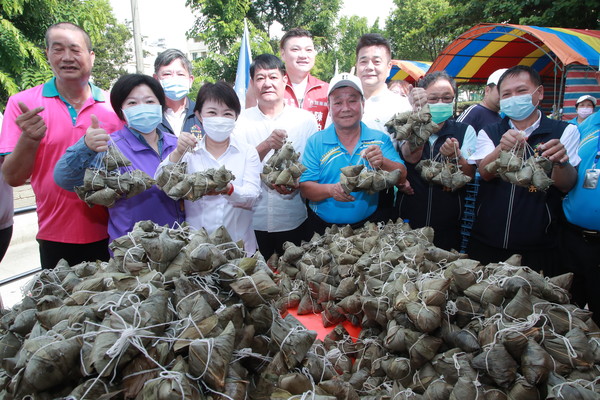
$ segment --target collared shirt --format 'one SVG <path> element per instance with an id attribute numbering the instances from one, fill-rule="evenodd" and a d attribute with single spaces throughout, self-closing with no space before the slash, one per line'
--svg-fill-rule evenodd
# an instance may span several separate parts
<path id="1" fill-rule="evenodd" d="M 571 223 L 586 229 L 600 231 L 600 184 L 593 188 L 584 188 L 583 186 L 587 170 L 593 168 L 598 148 L 598 143 L 600 132 L 600 113 L 596 113 L 589 117 L 579 126 L 581 131 L 581 139 L 578 153 L 581 159 L 578 169 L 577 183 L 567 195 L 563 202 L 563 207 L 567 220 Z M 596 165 L 596 169 L 600 169 L 600 162 Z"/>
<path id="2" fill-rule="evenodd" d="M 187 173 L 192 173 L 213 168 L 217 169 L 223 166 L 232 172 L 235 177 L 233 181 L 234 190 L 231 196 L 225 195 L 216 195 L 204 196 L 196 201 L 185 201 L 186 221 L 196 229 L 205 228 L 210 234 L 221 226 L 225 227 L 234 241 L 243 240 L 246 252 L 251 255 L 256 252 L 257 244 L 254 232 L 252 228 L 252 209 L 260 194 L 260 174 L 262 168 L 257 151 L 254 147 L 231 135 L 229 145 L 226 151 L 217 159 L 206 149 L 205 140 L 201 140 L 194 151 L 186 153 L 182 159 L 183 162 L 187 162 Z M 165 165 L 173 163 L 167 157 L 160 165 L 156 175 Z"/>
<path id="3" fill-rule="evenodd" d="M 577 153 L 577 147 L 579 143 L 579 132 L 577 126 L 570 124 L 564 131 L 559 141 L 564 145 L 571 165 L 577 166 L 581 160 Z M 477 135 L 477 144 L 475 153 L 468 159 L 470 163 L 478 162 L 494 151 L 495 147 L 496 147 L 483 128 Z M 523 130 L 521 130 L 527 138 L 539 127 L 542 115 L 538 109 L 538 119 L 530 126 Z M 509 120 L 509 126 L 513 129 L 517 129 L 514 125 L 512 120 Z"/>
<path id="4" fill-rule="evenodd" d="M 300 178 L 300 182 L 313 181 L 322 184 L 330 184 L 340 182 L 340 169 L 350 165 L 357 165 L 365 162 L 360 153 L 371 145 L 376 145 L 380 146 L 384 157 L 395 162 L 404 164 L 395 150 L 390 138 L 384 132 L 371 129 L 361 122 L 361 131 L 360 138 L 351 155 L 338 139 L 334 124 L 309 138 L 301 161 L 307 168 Z M 332 198 L 328 198 L 319 202 L 309 201 L 309 206 L 320 218 L 329 223 L 344 224 L 352 224 L 365 219 L 375 212 L 378 202 L 378 194 L 369 194 L 363 191 L 351 192 L 355 199 L 351 202 L 340 202 Z"/>
<path id="5" fill-rule="evenodd" d="M 400 113 L 413 110 L 407 97 L 400 96 L 386 88 L 379 94 L 365 100 L 364 112 L 362 120 L 369 128 L 379 130 L 387 134 L 387 131 L 385 125 L 389 120 L 393 118 L 396 113 Z"/>
<path id="6" fill-rule="evenodd" d="M 327 100 L 327 92 L 329 87 L 328 83 L 320 80 L 309 74 L 306 81 L 306 85 L 303 94 L 297 98 L 296 91 L 301 90 L 292 85 L 288 74 L 288 81 L 284 96 L 284 101 L 287 105 L 303 109 L 312 113 L 319 126 L 319 130 L 324 128 L 325 124 L 328 119 L 329 110 Z"/>
<path id="7" fill-rule="evenodd" d="M 243 110 L 236 124 L 235 135 L 255 147 L 265 140 L 276 129 L 284 129 L 287 133 L 287 140 L 291 142 L 296 152 L 303 153 L 307 139 L 318 130 L 318 126 L 312 114 L 305 110 L 285 105 L 281 113 L 272 119 L 261 112 L 258 106 Z M 303 200 L 298 189 L 289 195 L 283 195 L 274 190 L 270 189 L 262 182 L 262 193 L 254 209 L 253 228 L 260 231 L 277 232 L 289 231 L 299 227 L 307 217 L 307 211 Z M 273 149 L 262 159 L 264 165 L 274 153 Z"/>
<path id="8" fill-rule="evenodd" d="M 176 112 L 170 108 L 167 108 L 164 112 L 164 117 L 169 124 L 172 127 L 174 135 L 178 137 L 180 135 L 183 125 L 184 121 L 186 117 L 189 104 L 189 101 L 186 101 L 186 106 L 178 112 Z"/>
<path id="9" fill-rule="evenodd" d="M 136 223 L 143 220 L 150 220 L 161 226 L 167 225 L 171 227 L 184 221 L 184 213 L 179 204 L 170 198 L 155 185 L 145 191 L 131 198 L 121 198 L 116 201 L 114 206 L 108 209 L 109 217 L 108 226 L 109 242 L 126 234 L 131 231 Z M 131 160 L 132 166 L 120 168 L 121 173 L 135 169 L 141 170 L 152 177 L 161 161 L 174 151 L 177 145 L 177 139 L 174 135 L 157 131 L 164 148 L 159 154 L 153 149 L 134 132 L 124 126 L 122 129 L 111 134 L 111 145 L 116 145 L 126 159 Z M 104 156 L 105 152 L 98 153 L 88 148 L 83 137 L 78 142 L 68 148 L 66 152 L 57 163 L 54 172 L 55 183 L 66 190 L 73 191 L 73 187 L 82 185 L 86 168 L 91 167 L 100 167 Z"/>
<path id="10" fill-rule="evenodd" d="M 11 96 L 6 107 L 0 140 L 0 154 L 7 154 L 13 151 L 21 134 L 21 130 L 16 123 L 16 118 L 22 113 L 17 102 L 23 102 L 30 110 L 41 106 L 45 109 L 38 114 L 44 119 L 47 128 L 45 137 L 41 140 L 35 158 L 31 179 L 31 185 L 36 197 L 39 230 L 37 235 L 38 239 L 67 243 L 79 244 L 95 242 L 107 238 L 107 222 L 108 216 L 105 208 L 101 207 L 90 208 L 73 193 L 60 188 L 54 183 L 53 174 L 55 165 L 68 148 L 85 135 L 87 128 L 91 125 L 90 116 L 95 115 L 98 119 L 101 127 L 110 133 L 120 129 L 124 123 L 116 116 L 109 103 L 105 101 L 109 94 L 91 85 L 92 96 L 86 100 L 75 118 L 71 115 L 71 110 L 59 96 L 54 77 L 51 81 Z"/>

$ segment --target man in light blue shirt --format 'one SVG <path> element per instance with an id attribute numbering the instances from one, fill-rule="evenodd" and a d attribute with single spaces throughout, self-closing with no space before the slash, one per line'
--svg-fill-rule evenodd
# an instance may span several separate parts
<path id="1" fill-rule="evenodd" d="M 300 178 L 300 189 L 303 197 L 309 200 L 309 222 L 316 232 L 322 232 L 327 226 L 349 224 L 357 227 L 368 221 L 387 220 L 386 216 L 378 214 L 378 193 L 370 194 L 361 191 L 348 194 L 343 190 L 339 181 L 341 168 L 351 165 L 364 164 L 373 168 L 388 171 L 400 169 L 401 173 L 398 184 L 403 184 L 406 180 L 406 170 L 388 135 L 380 131 L 371 129 L 361 122 L 364 110 L 364 96 L 360 80 L 354 75 L 345 73 L 335 76 L 331 81 L 328 94 L 328 103 L 333 123 L 326 129 L 315 134 L 308 139 L 302 159 L 307 169 Z"/>

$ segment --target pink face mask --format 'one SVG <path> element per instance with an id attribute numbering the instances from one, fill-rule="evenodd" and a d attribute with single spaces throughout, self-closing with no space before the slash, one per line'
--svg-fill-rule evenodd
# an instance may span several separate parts
<path id="1" fill-rule="evenodd" d="M 589 107 L 580 107 L 577 109 L 577 113 L 580 118 L 584 119 L 586 118 L 593 113 L 593 108 Z"/>

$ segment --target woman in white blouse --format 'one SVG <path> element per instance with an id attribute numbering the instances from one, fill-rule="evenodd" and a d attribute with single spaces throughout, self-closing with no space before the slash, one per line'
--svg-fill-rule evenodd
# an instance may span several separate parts
<path id="1" fill-rule="evenodd" d="M 251 255 L 257 250 L 257 244 L 252 225 L 253 207 L 260 194 L 260 174 L 262 167 L 256 149 L 243 141 L 231 135 L 241 108 L 237 95 L 231 87 L 224 82 L 204 84 L 198 93 L 194 112 L 203 125 L 203 137 L 198 137 L 183 131 L 178 138 L 177 148 L 161 163 L 157 175 L 164 165 L 182 161 L 187 162 L 187 173 L 225 166 L 236 177 L 223 191 L 210 193 L 195 201 L 185 201 L 186 222 L 198 229 L 202 227 L 211 233 L 221 226 L 225 227 L 234 241 L 243 240 L 246 252 Z"/>

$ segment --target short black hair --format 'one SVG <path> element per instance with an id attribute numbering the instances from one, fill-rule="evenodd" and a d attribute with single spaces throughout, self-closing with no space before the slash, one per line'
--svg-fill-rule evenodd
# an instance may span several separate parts
<path id="1" fill-rule="evenodd" d="M 50 31 L 54 29 L 66 29 L 78 31 L 82 33 L 84 37 L 84 40 L 88 49 L 88 51 L 92 51 L 92 43 L 90 37 L 86 31 L 82 28 L 74 23 L 68 22 L 59 22 L 50 26 L 46 31 L 45 35 L 45 39 L 46 49 L 49 49 L 50 45 Z"/>
<path id="2" fill-rule="evenodd" d="M 377 46 L 381 46 L 385 47 L 389 57 L 391 60 L 391 52 L 392 54 L 390 42 L 381 35 L 374 33 L 369 33 L 361 36 L 358 42 L 356 49 L 356 55 L 357 59 L 360 50 L 365 47 Z"/>
<path id="3" fill-rule="evenodd" d="M 227 83 L 223 81 L 220 81 L 216 83 L 205 83 L 200 89 L 197 96 L 194 111 L 201 113 L 203 106 L 207 101 L 212 100 L 225 105 L 236 112 L 236 118 L 241 112 L 241 105 L 238 97 L 233 88 Z"/>
<path id="4" fill-rule="evenodd" d="M 110 93 L 110 101 L 114 111 L 121 120 L 125 121 L 122 108 L 124 102 L 134 88 L 141 85 L 148 85 L 157 98 L 164 111 L 166 104 L 165 96 L 163 88 L 157 80 L 150 76 L 142 74 L 128 74 L 120 77 L 114 85 Z"/>
<path id="5" fill-rule="evenodd" d="M 278 57 L 274 55 L 265 53 L 255 57 L 250 67 L 250 75 L 253 80 L 255 72 L 258 69 L 270 70 L 274 69 L 278 69 L 284 76 L 286 72 L 285 66 L 282 60 Z"/>
<path id="6" fill-rule="evenodd" d="M 451 85 L 454 92 L 455 98 L 458 92 L 456 82 L 446 71 L 442 70 L 443 71 L 437 71 L 427 74 L 420 79 L 416 86 L 421 88 L 426 89 L 432 84 L 439 80 L 444 80 L 448 81 Z"/>
<path id="7" fill-rule="evenodd" d="M 307 30 L 302 28 L 297 27 L 299 28 L 295 28 L 291 29 L 285 33 L 282 37 L 280 41 L 280 49 L 283 49 L 287 41 L 292 38 L 297 37 L 307 37 L 311 39 L 313 38 L 312 34 Z"/>
<path id="8" fill-rule="evenodd" d="M 158 54 L 155 60 L 154 65 L 154 71 L 157 75 L 160 67 L 169 65 L 177 59 L 180 59 L 184 67 L 191 76 L 192 72 L 192 67 L 191 63 L 184 53 L 178 49 L 170 48 Z"/>
<path id="9" fill-rule="evenodd" d="M 528 66 L 522 65 L 516 65 L 506 70 L 501 76 L 498 82 L 497 87 L 500 92 L 500 87 L 504 79 L 508 77 L 512 77 L 517 76 L 524 72 L 528 74 L 532 83 L 537 87 L 542 84 L 540 75 L 536 70 Z"/>

